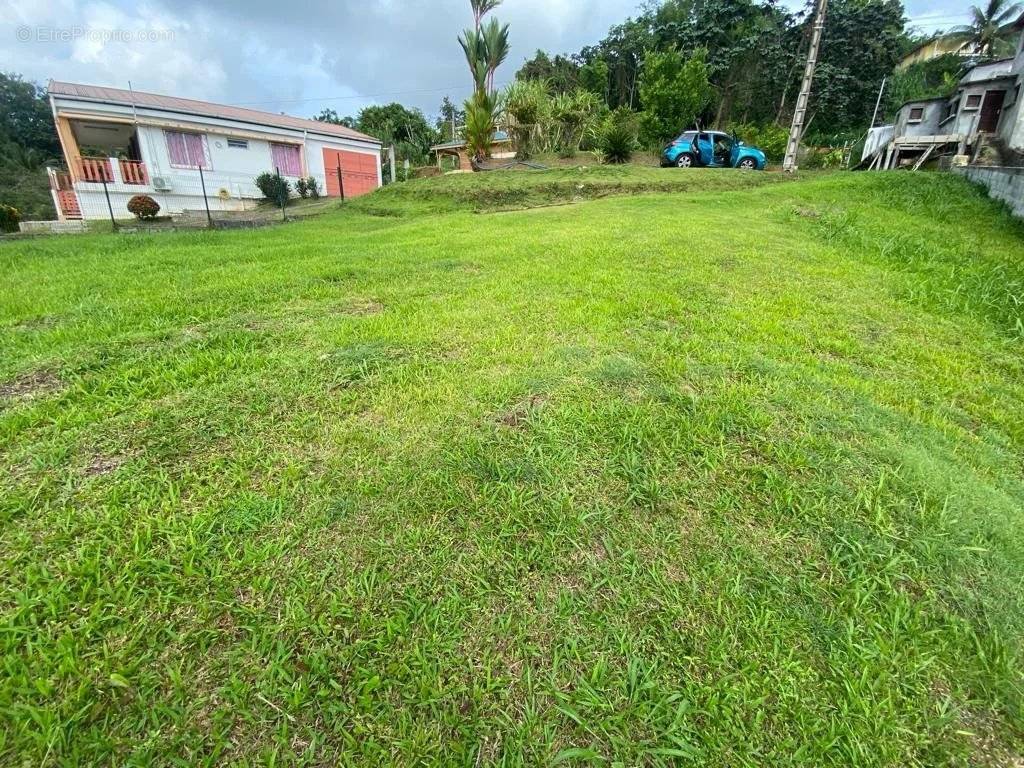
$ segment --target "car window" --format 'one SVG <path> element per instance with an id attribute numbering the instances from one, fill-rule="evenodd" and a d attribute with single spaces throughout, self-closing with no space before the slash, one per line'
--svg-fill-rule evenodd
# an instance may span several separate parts
<path id="1" fill-rule="evenodd" d="M 696 132 L 692 131 L 688 131 L 680 135 L 677 139 L 677 141 L 681 141 L 692 142 L 696 135 Z"/>

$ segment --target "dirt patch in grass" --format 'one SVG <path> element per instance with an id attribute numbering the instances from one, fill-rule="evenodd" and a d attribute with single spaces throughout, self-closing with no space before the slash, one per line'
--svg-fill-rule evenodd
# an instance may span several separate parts
<path id="1" fill-rule="evenodd" d="M 512 409 L 499 415 L 496 420 L 499 424 L 514 428 L 520 428 L 524 426 L 531 415 L 540 409 L 548 399 L 546 395 L 538 394 L 531 394 L 528 398 L 520 403 Z"/>
<path id="2" fill-rule="evenodd" d="M 63 387 L 63 383 L 57 374 L 49 370 L 43 369 L 22 374 L 0 385 L 0 398 L 27 399 L 54 393 L 58 391 Z"/>
<path id="3" fill-rule="evenodd" d="M 93 455 L 85 468 L 84 473 L 87 477 L 92 477 L 105 475 L 115 471 L 124 463 L 126 457 L 119 455 L 113 455 L 109 456 L 99 455 Z"/>
<path id="4" fill-rule="evenodd" d="M 358 298 L 347 302 L 338 310 L 339 314 L 353 316 L 368 316 L 380 314 L 384 311 L 384 305 L 380 302 L 372 299 L 364 298 Z"/>

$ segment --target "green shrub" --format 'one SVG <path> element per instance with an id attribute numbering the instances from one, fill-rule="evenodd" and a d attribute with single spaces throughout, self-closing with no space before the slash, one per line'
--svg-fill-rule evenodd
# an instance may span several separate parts
<path id="1" fill-rule="evenodd" d="M 147 195 L 135 195 L 127 202 L 127 210 L 139 219 L 152 219 L 160 212 L 160 205 L 151 197 Z"/>
<path id="2" fill-rule="evenodd" d="M 306 199 L 309 195 L 308 182 L 306 178 L 299 177 L 295 184 L 295 190 L 301 199 Z"/>
<path id="3" fill-rule="evenodd" d="M 288 181 L 282 178 L 279 174 L 269 172 L 265 172 L 256 177 L 254 183 L 267 200 L 271 201 L 277 205 L 282 206 L 286 205 L 291 195 L 291 187 Z"/>
<path id="4" fill-rule="evenodd" d="M 21 218 L 20 212 L 12 206 L 0 204 L 0 231 L 7 232 L 13 232 L 18 231 Z"/>
<path id="5" fill-rule="evenodd" d="M 311 199 L 318 199 L 321 195 L 321 191 L 318 185 L 316 178 L 310 175 L 305 181 L 308 194 Z"/>
<path id="6" fill-rule="evenodd" d="M 728 131 L 743 141 L 748 145 L 757 147 L 763 151 L 769 161 L 780 162 L 784 157 L 788 139 L 788 129 L 775 124 L 769 124 L 761 126 L 754 124 L 730 124 Z"/>
<path id="7" fill-rule="evenodd" d="M 625 108 L 619 108 L 609 114 L 599 132 L 597 145 L 604 162 L 614 164 L 628 163 L 633 153 L 637 148 L 638 125 L 636 114 Z"/>

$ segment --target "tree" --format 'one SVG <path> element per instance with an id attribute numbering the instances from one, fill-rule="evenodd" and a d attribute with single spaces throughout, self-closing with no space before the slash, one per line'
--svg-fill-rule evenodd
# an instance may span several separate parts
<path id="1" fill-rule="evenodd" d="M 450 98 L 446 95 L 443 99 L 439 111 L 439 115 L 435 122 L 435 126 L 439 135 L 443 138 L 454 140 L 456 136 L 456 126 L 464 124 L 465 120 L 465 111 L 460 109 L 452 102 Z"/>
<path id="2" fill-rule="evenodd" d="M 898 0 L 830 0 L 824 34 L 809 107 L 809 119 L 813 119 L 813 132 L 824 137 L 847 131 L 863 132 L 870 121 L 882 79 L 891 74 L 899 59 L 904 33 L 903 5 Z"/>
<path id="3" fill-rule="evenodd" d="M 516 81 L 538 81 L 544 83 L 549 92 L 553 94 L 564 93 L 574 90 L 579 86 L 580 66 L 570 58 L 559 54 L 551 58 L 543 51 L 538 49 L 533 58 L 525 62 L 516 75 Z"/>
<path id="4" fill-rule="evenodd" d="M 340 125 L 351 128 L 355 128 L 356 124 L 356 119 L 348 116 L 340 117 L 334 109 L 328 108 L 324 108 L 313 119 L 318 121 Z"/>
<path id="5" fill-rule="evenodd" d="M 645 58 L 643 71 L 640 78 L 639 92 L 643 111 L 642 133 L 645 141 L 652 144 L 671 137 L 692 125 L 695 119 L 709 103 L 711 95 L 705 49 L 697 49 L 687 60 L 676 50 L 649 52 Z"/>
<path id="6" fill-rule="evenodd" d="M 470 0 L 474 16 L 474 28 L 465 30 L 458 38 L 474 83 L 474 95 L 465 103 L 466 123 L 465 130 L 467 146 L 475 159 L 488 157 L 498 115 L 500 101 L 494 87 L 494 78 L 496 70 L 507 57 L 509 51 L 508 24 L 502 25 L 494 18 L 485 23 L 483 17 L 500 4 L 500 0 Z"/>
<path id="7" fill-rule="evenodd" d="M 376 105 L 367 107 L 360 111 L 353 127 L 358 130 L 395 146 L 397 159 L 420 164 L 428 161 L 429 149 L 437 137 L 437 133 L 420 110 L 407 108 L 397 102 L 384 105 Z"/>
<path id="8" fill-rule="evenodd" d="M 894 115 L 898 108 L 907 101 L 949 96 L 956 88 L 959 80 L 963 73 L 965 63 L 963 58 L 957 54 L 949 53 L 933 59 L 913 63 L 890 77 L 885 93 L 884 114 Z"/>
<path id="9" fill-rule="evenodd" d="M 638 82 L 641 65 L 646 51 L 656 49 L 650 17 L 646 14 L 637 19 L 627 19 L 624 23 L 611 27 L 606 38 L 596 45 L 583 48 L 576 58 L 581 67 L 588 65 L 600 58 L 608 69 L 606 104 L 611 108 L 626 106 L 632 109 L 636 108 Z"/>
<path id="10" fill-rule="evenodd" d="M 982 56 L 992 55 L 995 47 L 1014 33 L 1009 25 L 1021 11 L 1021 3 L 1008 0 L 988 0 L 983 8 L 972 4 L 969 10 L 972 19 L 970 24 L 955 28 L 950 36 L 971 43 Z"/>
<path id="11" fill-rule="evenodd" d="M 0 73 L 0 141 L 11 142 L 24 148 L 34 150 L 50 157 L 58 156 L 61 152 L 50 108 L 44 89 L 14 73 Z"/>
<path id="12" fill-rule="evenodd" d="M 340 117 L 334 109 L 324 108 L 314 119 L 323 122 L 342 125 L 367 134 L 381 140 L 385 144 L 395 145 L 396 159 L 407 160 L 418 165 L 428 161 L 429 149 L 438 135 L 420 110 L 407 108 L 397 102 L 384 105 L 375 105 L 362 109 L 356 117 Z"/>
<path id="13" fill-rule="evenodd" d="M 607 63 L 602 57 L 597 57 L 579 67 L 578 76 L 580 87 L 597 95 L 606 103 L 608 99 L 609 68 Z"/>
<path id="14" fill-rule="evenodd" d="M 24 219 L 48 219 L 56 217 L 44 166 L 59 157 L 61 152 L 54 125 L 51 111 L 44 89 L 14 73 L 0 73 L 0 204 L 7 204 L 19 210 Z"/>
<path id="15" fill-rule="evenodd" d="M 505 91 L 504 98 L 503 124 L 513 141 L 518 159 L 525 160 L 535 152 L 544 135 L 544 129 L 548 121 L 550 112 L 550 99 L 543 80 L 531 79 L 516 79 Z"/>

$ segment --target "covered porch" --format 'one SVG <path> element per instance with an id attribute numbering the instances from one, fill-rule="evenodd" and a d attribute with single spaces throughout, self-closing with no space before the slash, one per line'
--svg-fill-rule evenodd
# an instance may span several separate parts
<path id="1" fill-rule="evenodd" d="M 105 183 L 144 186 L 149 184 L 148 172 L 143 161 L 136 126 L 130 123 L 61 117 L 57 121 L 58 132 L 64 152 L 69 174 L 73 182 Z"/>

